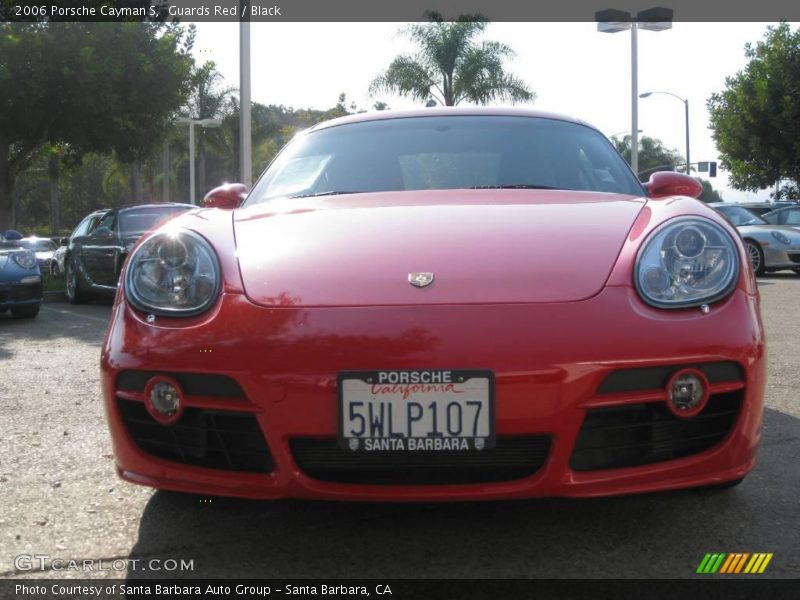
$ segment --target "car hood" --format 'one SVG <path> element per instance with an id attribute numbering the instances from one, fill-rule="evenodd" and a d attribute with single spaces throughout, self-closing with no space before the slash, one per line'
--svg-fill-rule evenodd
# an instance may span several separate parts
<path id="1" fill-rule="evenodd" d="M 630 229 L 645 201 L 639 198 L 603 193 L 530 190 L 452 190 L 417 192 L 391 192 L 277 201 L 237 210 L 233 213 L 237 252 L 245 294 L 260 305 L 363 306 L 418 304 L 553 302 L 573 301 L 591 297 L 603 288 Z M 434 282 L 423 289 L 409 284 L 410 273 L 434 273 Z"/>

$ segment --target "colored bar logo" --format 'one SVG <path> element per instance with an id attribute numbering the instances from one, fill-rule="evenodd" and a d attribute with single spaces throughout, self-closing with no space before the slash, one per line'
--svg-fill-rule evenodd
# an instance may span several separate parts
<path id="1" fill-rule="evenodd" d="M 698 567 L 696 573 L 701 574 L 759 574 L 764 573 L 767 566 L 773 557 L 773 553 L 707 553 Z"/>

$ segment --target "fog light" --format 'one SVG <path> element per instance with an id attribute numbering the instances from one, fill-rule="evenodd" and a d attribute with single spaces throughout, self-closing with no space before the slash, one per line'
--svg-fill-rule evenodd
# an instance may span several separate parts
<path id="1" fill-rule="evenodd" d="M 173 379 L 163 376 L 157 376 L 150 379 L 145 388 L 145 403 L 148 411 L 152 417 L 163 424 L 171 424 L 176 422 L 181 416 L 183 409 L 183 396 L 179 383 Z"/>
<path id="2" fill-rule="evenodd" d="M 695 369 L 683 369 L 674 374 L 670 379 L 667 386 L 668 406 L 673 413 L 680 417 L 693 417 L 703 410 L 708 399 L 709 391 L 709 383 L 703 373 Z"/>

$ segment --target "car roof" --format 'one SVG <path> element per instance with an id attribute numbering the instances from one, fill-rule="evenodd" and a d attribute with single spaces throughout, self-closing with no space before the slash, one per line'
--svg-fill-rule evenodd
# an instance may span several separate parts
<path id="1" fill-rule="evenodd" d="M 311 127 L 305 131 L 311 132 L 347 124 L 383 120 L 419 117 L 465 116 L 511 116 L 534 117 L 565 121 L 583 125 L 596 129 L 593 125 L 576 118 L 552 112 L 530 109 L 494 107 L 483 107 L 469 106 L 467 107 L 435 107 L 404 110 L 394 110 L 374 111 L 345 116 L 322 122 Z"/>
<path id="2" fill-rule="evenodd" d="M 764 204 L 730 202 L 729 202 L 722 201 L 724 202 L 716 202 L 708 203 L 709 206 L 714 207 L 739 207 L 747 209 L 752 208 L 759 208 L 764 206 Z"/>
<path id="3" fill-rule="evenodd" d="M 787 206 L 782 206 L 773 210 L 765 214 L 770 214 L 774 213 L 787 211 L 792 210 L 800 210 L 800 205 L 791 205 Z"/>

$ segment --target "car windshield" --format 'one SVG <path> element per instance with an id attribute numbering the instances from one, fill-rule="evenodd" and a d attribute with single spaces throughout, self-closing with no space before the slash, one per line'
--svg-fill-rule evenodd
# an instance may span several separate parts
<path id="1" fill-rule="evenodd" d="M 50 239 L 22 239 L 17 242 L 18 245 L 35 252 L 41 252 L 54 251 L 57 249 L 57 245 Z"/>
<path id="2" fill-rule="evenodd" d="M 163 207 L 150 207 L 146 208 L 121 211 L 119 217 L 119 229 L 121 235 L 139 234 L 151 229 L 160 222 L 187 210 L 191 207 L 171 206 Z"/>
<path id="3" fill-rule="evenodd" d="M 767 224 L 767 222 L 749 210 L 739 206 L 721 207 L 721 206 L 717 209 L 721 212 L 736 226 L 758 225 Z"/>
<path id="4" fill-rule="evenodd" d="M 365 192 L 448 189 L 519 188 L 599 191 L 642 196 L 645 191 L 607 139 L 595 130 L 580 124 L 554 119 L 519 116 L 479 116 L 457 115 L 399 118 L 351 123 L 302 134 L 284 149 L 255 186 L 247 201 L 247 205 L 268 201 L 272 199 Z"/>

